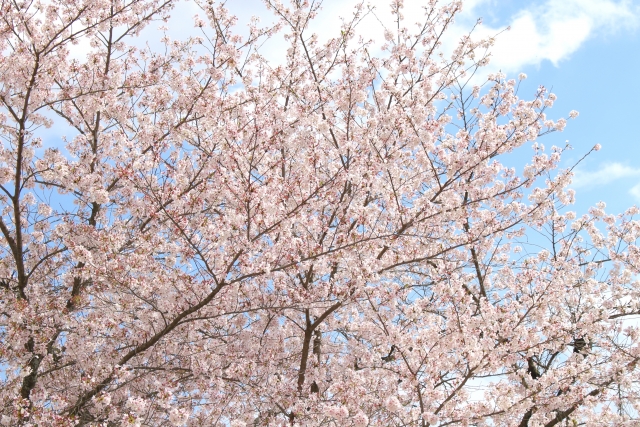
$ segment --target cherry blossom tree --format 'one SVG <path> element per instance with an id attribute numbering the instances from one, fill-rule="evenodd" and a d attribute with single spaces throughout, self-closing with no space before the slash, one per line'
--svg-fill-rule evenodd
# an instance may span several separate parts
<path id="1" fill-rule="evenodd" d="M 308 28 L 320 9 L 318 2 L 265 0 L 277 24 L 263 27 L 254 19 L 242 38 L 234 18 L 222 4 L 202 1 L 195 26 L 202 36 L 143 44 L 150 24 L 167 19 L 175 4 L 170 0 L 2 0 L 0 16 L 0 207 L 0 422 L 12 426 L 512 426 L 637 425 L 639 334 L 631 319 L 640 312 L 638 209 L 616 216 L 606 214 L 602 203 L 581 217 L 572 211 L 571 169 L 558 169 L 565 147 L 546 149 L 537 139 L 566 127 L 566 120 L 546 117 L 556 97 L 542 87 L 527 101 L 518 95 L 519 82 L 498 73 L 481 83 L 476 71 L 488 62 L 491 39 L 476 39 L 471 32 L 450 50 L 443 43 L 462 2 L 425 1 L 424 16 L 404 19 L 401 0 L 391 2 L 396 26 L 382 29 L 383 46 L 358 38 L 358 25 L 367 14 L 384 13 L 360 5 L 335 37 L 322 43 Z M 282 63 L 267 59 L 259 46 L 281 33 L 289 43 Z M 519 174 L 503 155 L 532 146 L 532 158 Z"/>

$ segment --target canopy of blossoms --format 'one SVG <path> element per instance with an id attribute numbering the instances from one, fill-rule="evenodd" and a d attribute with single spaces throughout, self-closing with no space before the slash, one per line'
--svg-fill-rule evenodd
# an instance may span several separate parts
<path id="1" fill-rule="evenodd" d="M 492 39 L 476 39 L 472 31 L 449 50 L 442 42 L 462 2 L 425 1 L 424 16 L 403 19 L 402 0 L 392 2 L 393 28 L 381 28 L 385 41 L 380 45 L 357 37 L 358 22 L 373 11 L 361 4 L 335 37 L 323 42 L 308 29 L 319 11 L 317 2 L 265 0 L 277 24 L 262 27 L 253 19 L 243 37 L 223 4 L 201 1 L 195 25 L 202 36 L 144 44 L 145 27 L 170 16 L 173 0 L 1 0 L 0 25 L 0 423 L 7 426 L 519 426 L 636 425 L 640 350 L 633 316 L 640 314 L 638 271 L 640 264 L 638 209 L 613 217 L 600 204 L 582 217 L 572 211 L 571 171 L 557 168 L 567 147 L 544 147 L 538 138 L 564 128 L 567 120 L 547 116 L 556 96 L 542 87 L 529 100 L 519 97 L 519 81 L 499 73 L 480 81 L 475 73 L 488 62 Z M 281 64 L 268 59 L 259 48 L 267 38 L 286 36 L 286 54 Z M 508 165 L 503 155 L 533 146 L 533 155 L 522 172 Z"/>

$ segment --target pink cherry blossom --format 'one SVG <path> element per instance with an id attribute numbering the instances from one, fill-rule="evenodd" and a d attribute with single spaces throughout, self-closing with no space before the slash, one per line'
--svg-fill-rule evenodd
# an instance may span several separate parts
<path id="1" fill-rule="evenodd" d="M 353 422 L 355 427 L 365 427 L 369 424 L 369 420 L 367 416 L 361 411 L 359 411 L 353 418 Z"/>
<path id="2" fill-rule="evenodd" d="M 311 33 L 323 13 L 318 2 L 264 0 L 273 18 L 241 22 L 219 2 L 192 2 L 198 13 L 191 24 L 172 29 L 155 26 L 186 6 L 170 0 L 112 1 L 3 2 L 0 35 L 0 423 L 13 426 L 438 426 L 602 426 L 638 424 L 640 331 L 632 319 L 640 314 L 640 224 L 637 207 L 613 216 L 602 202 L 586 212 L 573 212 L 572 167 L 560 169 L 570 145 L 557 146 L 556 133 L 568 124 L 551 109 L 556 97 L 541 86 L 531 98 L 523 98 L 513 77 L 497 72 L 477 87 L 468 78 L 484 71 L 494 40 L 468 33 L 452 44 L 447 36 L 463 2 L 425 2 L 424 16 L 404 16 L 403 1 L 392 1 L 389 16 L 396 24 L 380 27 L 381 45 L 361 37 L 362 18 L 374 12 L 361 4 L 329 39 Z M 268 39 L 284 43 L 281 59 L 272 59 Z M 530 157 L 523 167 L 513 168 L 513 151 Z"/>
<path id="3" fill-rule="evenodd" d="M 392 396 L 392 397 L 387 398 L 385 401 L 385 406 L 387 410 L 394 413 L 399 411 L 402 407 L 401 403 L 399 402 L 398 398 Z"/>

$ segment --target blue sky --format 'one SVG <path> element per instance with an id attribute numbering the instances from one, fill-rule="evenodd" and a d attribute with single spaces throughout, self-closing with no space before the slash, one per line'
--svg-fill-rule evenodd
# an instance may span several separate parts
<path id="1" fill-rule="evenodd" d="M 483 16 L 485 25 L 494 29 L 511 25 L 512 30 L 499 35 L 492 67 L 497 67 L 510 74 L 523 72 L 529 75 L 521 92 L 523 96 L 532 95 L 538 85 L 544 85 L 559 96 L 549 114 L 553 117 L 566 116 L 571 109 L 579 110 L 580 115 L 576 120 L 570 120 L 564 132 L 550 135 L 540 139 L 546 146 L 561 145 L 567 140 L 575 148 L 565 159 L 565 166 L 571 166 L 597 143 L 602 145 L 601 151 L 592 153 L 577 167 L 574 182 L 577 203 L 572 209 L 580 214 L 599 201 L 605 201 L 609 213 L 620 213 L 633 204 L 640 204 L 640 144 L 638 110 L 637 104 L 640 98 L 640 1 L 580 0 L 554 0 L 544 2 L 501 0 L 497 1 L 479 1 L 467 14 Z M 512 39 L 502 44 L 502 38 Z M 519 53 L 518 43 L 523 46 Z"/>

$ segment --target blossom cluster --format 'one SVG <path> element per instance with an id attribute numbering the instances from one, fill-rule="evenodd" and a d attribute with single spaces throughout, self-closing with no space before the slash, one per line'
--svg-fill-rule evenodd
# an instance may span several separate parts
<path id="1" fill-rule="evenodd" d="M 637 207 L 613 217 L 601 203 L 583 215 L 567 210 L 574 199 L 571 170 L 558 169 L 567 147 L 546 147 L 540 140 L 563 130 L 568 120 L 549 115 L 557 96 L 541 86 L 530 99 L 522 96 L 519 81 L 499 72 L 477 82 L 494 40 L 465 35 L 449 52 L 443 40 L 463 2 L 426 2 L 424 17 L 403 18 L 403 1 L 393 0 L 390 14 L 398 25 L 386 30 L 382 46 L 358 37 L 358 24 L 371 10 L 360 4 L 335 37 L 322 42 L 309 28 L 320 11 L 318 2 L 265 0 L 277 23 L 262 27 L 255 18 L 240 37 L 236 19 L 221 3 L 198 1 L 194 26 L 201 36 L 172 41 L 166 29 L 155 43 L 139 43 L 148 24 L 169 19 L 173 0 L 80 1 L 52 0 L 45 2 L 3 2 L 0 30 L 0 424 L 16 426 L 446 426 L 631 425 L 638 422 L 640 331 L 628 320 L 640 313 L 640 225 Z M 282 64 L 268 60 L 260 48 L 281 31 L 288 43 Z M 531 160 L 522 169 L 509 166 L 507 154 L 532 148 Z"/>

